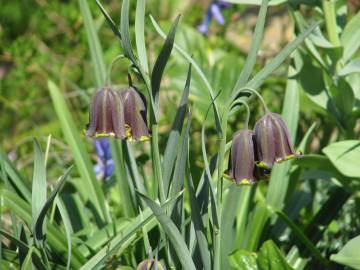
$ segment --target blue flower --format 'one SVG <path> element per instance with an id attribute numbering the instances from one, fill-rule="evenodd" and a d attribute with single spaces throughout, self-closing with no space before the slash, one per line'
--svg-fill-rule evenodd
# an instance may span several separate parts
<path id="1" fill-rule="evenodd" d="M 109 138 L 105 137 L 101 137 L 94 140 L 94 144 L 98 158 L 98 162 L 93 168 L 96 175 L 98 179 L 106 179 L 112 176 L 114 169 L 114 163 L 112 157 L 109 141 Z"/>
<path id="2" fill-rule="evenodd" d="M 197 28 L 200 33 L 206 34 L 208 33 L 208 29 L 212 19 L 213 16 L 217 22 L 221 25 L 224 25 L 225 21 L 225 20 L 221 12 L 221 9 L 228 8 L 231 4 L 226 2 L 222 0 L 220 0 L 210 4 L 206 15 L 202 23 Z"/>

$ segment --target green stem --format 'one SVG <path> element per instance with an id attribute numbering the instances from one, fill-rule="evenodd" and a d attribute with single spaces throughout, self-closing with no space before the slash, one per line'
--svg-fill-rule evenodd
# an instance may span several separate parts
<path id="1" fill-rule="evenodd" d="M 341 45 L 341 44 L 337 31 L 336 15 L 335 8 L 335 4 L 334 0 L 323 0 L 322 3 L 324 13 L 325 17 L 326 26 L 329 39 L 332 44 L 337 47 Z"/>
<path id="2" fill-rule="evenodd" d="M 239 103 L 245 106 L 247 113 L 247 114 L 244 125 L 244 129 L 248 129 L 248 126 L 250 118 L 250 109 L 246 101 L 240 100 L 236 100 L 238 101 L 233 102 L 230 108 L 232 108 Z"/>
<path id="3" fill-rule="evenodd" d="M 152 126 L 151 147 L 152 156 L 153 162 L 153 169 L 154 177 L 156 180 L 158 184 L 159 191 L 160 197 L 160 201 L 161 203 L 165 202 L 166 198 L 165 194 L 165 190 L 163 181 L 162 176 L 160 158 L 159 148 L 158 135 L 158 125 L 154 123 Z"/>
<path id="4" fill-rule="evenodd" d="M 116 56 L 112 61 L 108 68 L 106 76 L 105 84 L 107 85 L 111 85 L 111 72 L 114 65 L 117 61 L 125 57 L 125 56 L 121 54 L 117 56 Z"/>

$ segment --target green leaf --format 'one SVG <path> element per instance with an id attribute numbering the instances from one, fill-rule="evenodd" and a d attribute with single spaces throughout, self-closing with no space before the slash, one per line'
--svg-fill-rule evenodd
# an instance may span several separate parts
<path id="1" fill-rule="evenodd" d="M 151 209 L 157 219 L 161 225 L 166 234 L 169 238 L 171 243 L 172 244 L 179 259 L 184 269 L 191 270 L 196 270 L 195 266 L 190 253 L 179 231 L 168 215 L 166 213 L 164 206 L 160 206 L 149 198 L 142 194 L 139 194 L 145 201 Z"/>
<path id="2" fill-rule="evenodd" d="M 122 4 L 121 13 L 120 25 L 120 29 L 122 36 L 121 41 L 124 52 L 124 55 L 130 59 L 133 63 L 136 63 L 136 59 L 132 49 L 131 38 L 130 40 L 129 23 L 129 0 L 123 0 Z"/>
<path id="3" fill-rule="evenodd" d="M 206 86 L 212 101 L 212 105 L 214 110 L 215 119 L 215 123 L 218 134 L 221 134 L 221 126 L 220 122 L 219 111 L 217 105 L 215 101 L 215 95 L 213 90 L 210 84 L 205 75 L 199 66 L 189 54 L 182 48 L 174 42 L 174 47 L 186 60 L 192 64 L 192 66 Z M 153 25 L 160 36 L 164 39 L 166 38 L 166 34 L 165 34 L 152 16 L 150 14 L 150 18 Z"/>
<path id="4" fill-rule="evenodd" d="M 231 269 L 236 270 L 259 270 L 257 263 L 257 254 L 253 252 L 250 252 L 246 250 L 241 250 L 241 249 L 236 251 L 229 255 L 229 263 L 231 267 Z"/>
<path id="5" fill-rule="evenodd" d="M 155 106 L 155 111 L 159 111 L 159 95 L 160 85 L 164 70 L 170 56 L 173 47 L 176 31 L 177 26 L 180 18 L 180 14 L 175 20 L 172 25 L 166 38 L 160 53 L 158 56 L 153 69 L 151 76 L 151 81 L 152 95 L 154 100 Z"/>
<path id="6" fill-rule="evenodd" d="M 180 102 L 178 106 L 175 118 L 172 125 L 171 129 L 166 146 L 162 165 L 162 169 L 163 177 L 165 192 L 167 194 L 169 190 L 171 174 L 172 174 L 178 146 L 179 144 L 181 133 L 185 117 L 189 94 L 190 89 L 191 71 L 191 65 L 190 63 L 188 71 L 185 85 Z"/>
<path id="7" fill-rule="evenodd" d="M 71 235 L 73 231 L 72 228 L 70 218 L 68 214 L 65 206 L 61 199 L 58 197 L 56 197 L 55 202 L 59 211 L 64 224 L 66 235 L 68 247 L 68 258 L 66 266 L 66 270 L 69 270 L 70 268 L 72 252 L 72 246 Z"/>
<path id="8" fill-rule="evenodd" d="M 96 29 L 87 1 L 88 0 L 79 0 L 80 8 L 84 18 L 84 23 L 88 40 L 90 50 L 91 58 L 93 62 L 93 72 L 95 79 L 95 84 L 99 87 L 103 86 L 105 80 L 106 74 L 106 70 L 102 55 L 98 52 L 102 52 L 101 46 L 95 29 Z"/>
<path id="9" fill-rule="evenodd" d="M 27 255 L 22 265 L 21 266 L 21 270 L 33 270 L 32 257 L 34 249 L 34 247 L 30 247 L 28 251 Z"/>
<path id="10" fill-rule="evenodd" d="M 46 175 L 45 162 L 44 155 L 38 142 L 35 138 L 33 142 L 34 144 L 34 166 L 32 186 L 32 220 L 33 224 L 32 225 L 34 229 L 36 222 L 46 202 L 47 195 L 47 188 Z M 41 228 L 42 234 L 45 235 L 46 233 L 46 223 L 44 222 Z M 36 241 L 41 241 L 41 239 L 35 237 Z M 35 236 L 35 230 L 33 232 Z"/>
<path id="11" fill-rule="evenodd" d="M 342 44 L 344 48 L 343 61 L 346 62 L 351 59 L 351 58 L 355 52 L 356 53 L 358 49 L 360 46 L 360 14 L 359 12 L 350 20 L 352 21 L 348 22 L 341 36 L 341 44 Z"/>
<path id="12" fill-rule="evenodd" d="M 311 34 L 311 33 L 318 25 L 318 23 L 314 23 L 305 30 L 298 35 L 295 40 L 294 40 L 283 48 L 266 66 L 255 75 L 253 79 L 248 82 L 247 86 L 256 89 L 261 86 L 265 79 L 276 69 L 285 61 L 288 56 L 290 56 L 293 51 L 303 42 L 306 37 Z"/>
<path id="13" fill-rule="evenodd" d="M 337 142 L 329 145 L 322 150 L 339 172 L 348 177 L 360 178 L 360 158 L 359 160 L 360 154 L 360 140 L 346 140 L 344 141 Z"/>
<path id="14" fill-rule="evenodd" d="M 71 167 L 66 170 L 64 174 L 60 179 L 54 188 L 54 189 L 49 197 L 43 205 L 40 212 L 39 213 L 34 221 L 34 225 L 33 230 L 34 236 L 37 241 L 42 242 L 44 241 L 46 233 L 45 226 L 44 228 L 46 214 L 50 207 L 51 207 L 54 200 L 56 196 L 60 190 L 69 174 L 72 168 L 73 167 Z"/>
<path id="15" fill-rule="evenodd" d="M 346 81 L 345 79 L 341 78 L 339 78 L 336 85 L 330 85 L 329 87 L 331 96 L 334 103 L 340 112 L 341 114 L 342 124 L 343 126 L 348 128 L 352 128 L 352 121 L 350 121 L 352 110 L 355 104 L 355 98 L 354 93 L 351 87 Z"/>
<path id="16" fill-rule="evenodd" d="M 257 54 L 261 44 L 261 41 L 263 37 L 263 33 L 268 5 L 269 0 L 262 0 L 261 5 L 257 19 L 255 28 L 252 40 L 251 47 L 250 51 L 247 57 L 239 78 L 235 86 L 235 89 L 241 88 L 241 87 L 245 86 L 253 70 L 254 66 L 256 62 Z"/>
<path id="17" fill-rule="evenodd" d="M 339 76 L 345 76 L 352 73 L 359 73 L 360 71 L 360 58 L 357 58 L 351 61 L 342 68 L 339 72 Z"/>
<path id="18" fill-rule="evenodd" d="M 96 179 L 92 167 L 91 160 L 81 139 L 80 140 L 79 132 L 63 97 L 58 88 L 52 81 L 48 81 L 48 85 L 55 111 L 60 121 L 62 131 L 64 134 L 66 140 L 69 145 L 77 168 L 81 177 L 81 187 L 79 191 L 85 200 L 89 200 L 97 211 L 101 218 L 106 220 L 110 220 L 108 211 L 105 205 L 105 199 L 99 183 Z"/>
<path id="19" fill-rule="evenodd" d="M 272 240 L 269 240 L 264 243 L 260 249 L 257 260 L 258 262 L 259 270 L 289 270 L 293 269 L 287 262 L 283 254 L 280 250 Z"/>
<path id="20" fill-rule="evenodd" d="M 120 30 L 119 30 L 114 22 L 110 16 L 102 5 L 99 0 L 96 0 L 96 3 L 99 7 L 105 18 L 107 22 L 111 28 L 114 34 L 121 40 L 121 35 Z"/>
<path id="21" fill-rule="evenodd" d="M 360 259 L 359 255 L 360 243 L 360 236 L 358 236 L 348 241 L 345 245 L 340 251 L 339 253 L 331 255 L 330 259 L 340 264 L 342 264 L 359 270 L 360 268 Z"/>
<path id="22" fill-rule="evenodd" d="M 146 73 L 149 73 L 148 63 L 146 51 L 146 47 L 144 35 L 144 29 L 145 11 L 145 7 L 146 3 L 145 0 L 137 0 L 136 5 L 136 10 L 135 29 L 135 33 L 137 52 L 139 57 L 139 61 L 142 68 Z"/>

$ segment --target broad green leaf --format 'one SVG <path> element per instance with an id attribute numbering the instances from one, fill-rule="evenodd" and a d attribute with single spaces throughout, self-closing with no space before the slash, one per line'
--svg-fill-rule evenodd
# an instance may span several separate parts
<path id="1" fill-rule="evenodd" d="M 291 270 L 293 269 L 287 262 L 283 254 L 280 250 L 272 240 L 267 240 L 262 246 L 259 251 L 257 260 L 259 268 L 259 270 Z"/>
<path id="2" fill-rule="evenodd" d="M 145 0 L 138 0 L 136 3 L 136 9 L 135 30 L 135 34 L 137 51 L 139 59 L 140 64 L 143 70 L 147 73 L 149 73 L 148 63 L 146 51 L 146 47 L 144 35 L 144 29 L 145 11 L 145 7 L 146 3 Z"/>
<path id="3" fill-rule="evenodd" d="M 327 146 L 322 150 L 339 172 L 348 177 L 360 178 L 360 140 L 346 140 L 334 143 Z"/>
<path id="4" fill-rule="evenodd" d="M 34 236 L 37 241 L 42 242 L 45 240 L 46 232 L 44 225 L 47 211 L 50 209 L 55 198 L 62 187 L 71 170 L 72 166 L 65 171 L 64 175 L 60 178 L 49 197 L 43 205 L 39 212 L 39 213 L 34 221 L 33 232 Z"/>
<path id="5" fill-rule="evenodd" d="M 164 205 L 160 206 L 149 198 L 142 194 L 140 194 L 141 198 L 145 200 L 145 201 L 151 209 L 154 214 L 161 225 L 166 234 L 169 238 L 171 243 L 172 244 L 179 259 L 184 269 L 191 270 L 196 270 L 195 266 L 190 253 L 179 231 L 168 215 L 166 213 Z"/>
<path id="6" fill-rule="evenodd" d="M 166 146 L 162 166 L 163 177 L 165 192 L 167 196 L 170 184 L 170 180 L 176 156 L 182 129 L 185 117 L 189 94 L 190 89 L 191 71 L 191 63 L 188 70 L 187 77 L 181 99 L 177 109 L 176 115 L 172 125 L 171 129 Z"/>
<path id="7" fill-rule="evenodd" d="M 94 207 L 100 217 L 106 220 L 110 220 L 108 211 L 105 205 L 105 199 L 99 183 L 96 179 L 93 171 L 91 161 L 84 144 L 79 135 L 79 132 L 75 124 L 64 98 L 56 85 L 52 81 L 48 81 L 48 85 L 55 111 L 60 121 L 62 131 L 63 131 L 65 138 L 70 147 L 77 168 L 81 177 L 81 184 L 82 188 L 78 190 L 86 201 L 87 199 Z"/>
<path id="8" fill-rule="evenodd" d="M 46 177 L 45 160 L 44 155 L 38 142 L 35 138 L 34 140 L 34 166 L 32 186 L 32 222 L 33 229 L 35 229 L 35 225 L 38 218 L 46 202 L 47 195 L 47 186 Z M 41 227 L 42 234 L 45 235 L 46 233 L 46 222 L 44 221 Z M 41 241 L 42 239 L 35 237 L 36 241 Z M 35 230 L 33 230 L 33 234 L 35 235 Z"/>
<path id="9" fill-rule="evenodd" d="M 352 21 L 348 22 L 341 36 L 341 44 L 342 44 L 344 48 L 343 61 L 346 62 L 351 59 L 352 55 L 357 51 L 360 46 L 360 14 L 359 12 L 350 20 Z"/>
<path id="10" fill-rule="evenodd" d="M 95 78 L 95 82 L 97 87 L 101 87 L 105 83 L 106 70 L 104 62 L 102 56 L 97 52 L 102 52 L 101 46 L 96 32 L 94 23 L 88 4 L 87 0 L 79 0 L 80 8 L 84 18 L 84 23 L 86 31 L 88 38 L 88 44 L 90 48 L 90 52 L 93 63 L 93 73 Z"/>
<path id="11" fill-rule="evenodd" d="M 262 0 L 260 10 L 257 19 L 255 28 L 252 39 L 251 48 L 241 72 L 238 81 L 236 82 L 235 89 L 241 88 L 241 87 L 245 86 L 253 70 L 254 66 L 256 62 L 258 51 L 260 47 L 264 29 L 266 16 L 268 5 L 269 0 Z"/>
<path id="12" fill-rule="evenodd" d="M 339 71 L 339 75 L 341 76 L 345 76 L 352 73 L 360 73 L 360 58 L 357 58 L 351 61 L 347 64 Z"/>
<path id="13" fill-rule="evenodd" d="M 120 25 L 121 37 L 121 41 L 125 56 L 129 58 L 133 63 L 136 63 L 136 59 L 134 54 L 133 51 L 130 37 L 129 26 L 129 0 L 123 0 L 122 3 L 121 14 Z"/>
<path id="14" fill-rule="evenodd" d="M 360 258 L 359 254 L 360 244 L 360 236 L 358 236 L 348 241 L 345 245 L 340 251 L 339 253 L 331 255 L 330 259 L 340 264 L 342 264 L 359 270 L 360 268 Z"/>
<path id="15" fill-rule="evenodd" d="M 151 76 L 151 84 L 152 94 L 156 108 L 155 109 L 156 113 L 159 109 L 159 95 L 160 85 L 164 70 L 170 56 L 173 46 L 176 32 L 176 28 L 178 24 L 180 17 L 181 16 L 177 16 L 177 17 L 172 25 L 166 38 L 160 53 L 159 54 L 153 68 Z"/>
<path id="16" fill-rule="evenodd" d="M 287 45 L 261 70 L 247 83 L 247 87 L 248 86 L 255 89 L 261 86 L 265 79 L 276 69 L 284 62 L 287 57 L 291 55 L 291 54 L 304 40 L 304 39 L 308 37 L 311 33 L 318 25 L 319 24 L 315 23 L 311 25 L 307 28 L 307 29 L 300 33 L 292 42 Z"/>
<path id="17" fill-rule="evenodd" d="M 351 87 L 346 81 L 345 79 L 341 78 L 339 78 L 336 85 L 330 85 L 329 88 L 332 99 L 334 103 L 340 112 L 341 113 L 342 125 L 347 128 L 352 128 L 352 121 L 350 120 L 351 116 L 352 110 L 355 104 L 355 98 L 354 93 Z"/>
<path id="18" fill-rule="evenodd" d="M 253 252 L 248 252 L 250 251 L 240 249 L 236 251 L 229 255 L 229 263 L 231 267 L 231 269 L 236 270 L 259 270 L 257 263 L 257 254 Z"/>

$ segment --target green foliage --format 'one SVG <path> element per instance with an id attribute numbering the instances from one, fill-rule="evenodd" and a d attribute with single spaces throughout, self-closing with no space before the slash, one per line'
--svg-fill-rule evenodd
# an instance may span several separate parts
<path id="1" fill-rule="evenodd" d="M 344 266 L 360 269 L 357 253 L 359 246 L 358 216 L 360 212 L 359 158 L 360 72 L 360 16 L 349 11 L 344 0 L 310 0 L 228 0 L 234 5 L 223 13 L 226 23 L 222 27 L 211 22 L 209 34 L 203 35 L 196 31 L 195 27 L 207 7 L 187 1 L 84 1 L 56 1 L 3 2 L 0 12 L 0 117 L 2 143 L 0 151 L 0 269 L 136 269 L 139 263 L 147 259 L 161 262 L 168 269 L 250 269 L 265 270 L 340 269 Z M 82 131 L 86 124 L 91 93 L 114 80 L 113 90 L 125 89 L 127 75 L 144 96 L 147 106 L 146 120 L 150 130 L 150 141 L 138 143 L 111 138 L 110 143 L 114 173 L 109 179 L 98 179 L 92 164 L 105 165 L 101 155 L 92 154 L 91 139 L 85 137 Z M 249 112 L 251 128 L 263 114 L 255 102 L 260 95 L 272 112 L 281 113 L 295 147 L 303 152 L 301 158 L 275 165 L 269 177 L 263 176 L 254 186 L 238 186 L 225 179 L 232 136 L 242 128 Z M 295 36 L 270 56 L 267 52 L 268 37 L 276 36 L 270 29 L 274 18 L 291 17 L 295 23 L 283 26 Z M 239 30 L 253 33 L 248 50 L 239 52 L 235 39 L 243 35 Z M 253 16 L 254 26 L 240 24 L 249 21 L 246 16 Z M 257 15 L 246 5 L 259 5 Z M 268 6 L 276 6 L 275 14 Z"/>

